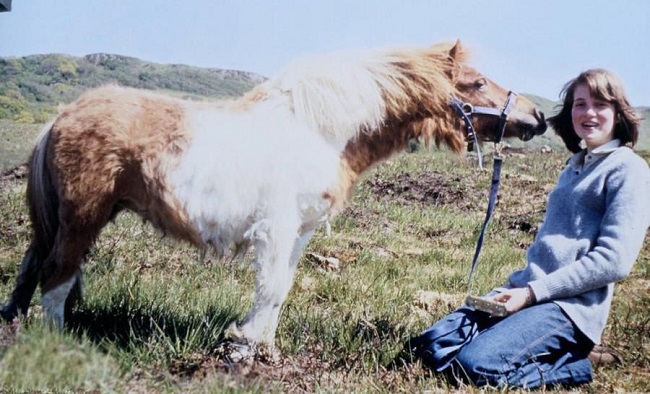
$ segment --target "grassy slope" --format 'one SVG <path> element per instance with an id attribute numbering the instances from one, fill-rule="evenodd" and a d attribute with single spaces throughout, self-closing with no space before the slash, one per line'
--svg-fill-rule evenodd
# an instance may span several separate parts
<path id="1" fill-rule="evenodd" d="M 106 228 L 85 267 L 86 297 L 72 318 L 72 329 L 59 336 L 39 327 L 39 307 L 34 308 L 28 325 L 21 325 L 18 337 L 7 325 L 0 330 L 0 383 L 6 389 L 27 390 L 35 389 L 174 392 L 263 392 L 267 391 L 386 392 L 448 392 L 450 385 L 414 364 L 393 369 L 388 367 L 403 341 L 459 305 L 466 289 L 465 278 L 486 201 L 491 174 L 477 172 L 472 159 L 454 158 L 445 153 L 421 152 L 393 159 L 370 172 L 360 186 L 349 209 L 333 221 L 331 237 L 319 230 L 307 249 L 282 316 L 276 343 L 283 357 L 258 361 L 252 367 L 230 368 L 219 356 L 217 345 L 224 327 L 233 319 L 241 318 L 250 304 L 254 276 L 246 264 L 223 264 L 185 245 L 165 239 L 132 215 L 124 214 Z M 503 282 L 509 272 L 520 265 L 544 211 L 545 198 L 564 162 L 565 153 L 541 153 L 536 149 L 524 155 L 507 157 L 501 197 L 475 277 L 474 290 L 481 293 Z M 647 392 L 650 369 L 647 310 L 650 305 L 650 246 L 647 242 L 630 278 L 619 284 L 604 340 L 625 353 L 626 368 L 597 370 L 595 383 L 575 393 L 614 391 Z M 0 189 L 0 293 L 7 295 L 28 239 L 27 216 L 23 202 L 24 183 L 12 182 Z M 338 258 L 339 268 L 323 266 L 315 255 Z M 461 392 L 478 392 L 468 386 Z"/>
<path id="2" fill-rule="evenodd" d="M 35 140 L 43 125 L 21 124 L 6 120 L 0 120 L 0 172 L 20 164 L 26 161 L 33 146 Z"/>

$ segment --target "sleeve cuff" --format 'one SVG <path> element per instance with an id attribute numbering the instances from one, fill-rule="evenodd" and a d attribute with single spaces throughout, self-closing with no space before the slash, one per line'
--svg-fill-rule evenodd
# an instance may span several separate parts
<path id="1" fill-rule="evenodd" d="M 550 298 L 550 294 L 547 288 L 542 282 L 538 280 L 534 281 L 528 283 L 528 285 L 532 290 L 534 294 L 537 303 L 549 300 Z"/>

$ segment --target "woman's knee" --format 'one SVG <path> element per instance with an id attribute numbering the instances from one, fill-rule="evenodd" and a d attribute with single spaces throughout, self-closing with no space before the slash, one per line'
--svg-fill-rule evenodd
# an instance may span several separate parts
<path id="1" fill-rule="evenodd" d="M 476 339 L 459 351 L 453 363 L 452 364 L 454 377 L 479 385 L 483 385 L 487 384 L 496 386 L 502 383 L 505 378 L 504 372 L 504 355 L 496 348 L 489 343 L 485 343 L 479 335 Z"/>
<path id="2" fill-rule="evenodd" d="M 457 364 L 467 371 L 479 373 L 484 372 L 493 372 L 498 370 L 496 361 L 499 356 L 491 351 L 478 351 L 474 350 L 468 345 L 462 349 L 457 355 L 455 360 Z"/>
<path id="3" fill-rule="evenodd" d="M 410 349 L 415 356 L 422 358 L 426 364 L 437 369 L 444 368 L 457 352 L 477 335 L 479 331 L 476 318 L 471 310 L 461 308 L 440 320 L 417 337 L 411 339 L 409 345 Z"/>

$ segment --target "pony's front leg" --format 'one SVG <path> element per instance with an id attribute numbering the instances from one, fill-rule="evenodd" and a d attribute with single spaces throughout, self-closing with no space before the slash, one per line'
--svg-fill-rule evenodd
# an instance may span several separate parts
<path id="1" fill-rule="evenodd" d="M 233 339 L 246 341 L 254 347 L 258 344 L 263 344 L 271 348 L 274 348 L 274 341 L 279 319 L 281 308 L 291 288 L 296 267 L 302 253 L 313 233 L 313 229 L 299 236 L 298 237 L 297 229 L 289 233 L 278 234 L 269 232 L 268 237 L 256 237 L 255 241 L 257 273 L 256 282 L 256 297 L 253 306 L 239 328 L 233 324 L 229 329 L 226 335 Z"/>

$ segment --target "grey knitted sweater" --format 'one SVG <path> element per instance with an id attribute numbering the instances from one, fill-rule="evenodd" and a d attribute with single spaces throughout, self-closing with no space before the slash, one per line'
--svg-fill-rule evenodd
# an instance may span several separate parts
<path id="1" fill-rule="evenodd" d="M 608 317 L 613 296 L 614 283 L 627 277 L 643 245 L 646 232 L 650 224 L 650 172 L 647 162 L 627 147 L 618 147 L 618 141 L 614 140 L 589 155 L 584 151 L 573 155 L 559 177 L 557 185 L 549 195 L 546 216 L 534 242 L 529 249 L 526 267 L 511 274 L 508 287 L 524 287 L 530 284 L 539 302 L 552 301 L 559 305 L 582 332 L 596 344 L 600 343 L 602 333 Z"/>

